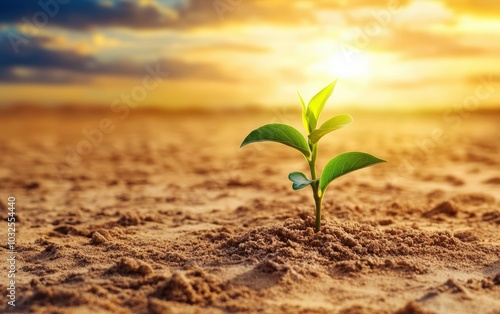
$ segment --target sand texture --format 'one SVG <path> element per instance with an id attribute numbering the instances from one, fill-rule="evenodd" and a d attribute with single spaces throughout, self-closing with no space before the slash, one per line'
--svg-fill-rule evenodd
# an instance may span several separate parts
<path id="1" fill-rule="evenodd" d="M 325 197 L 321 232 L 314 234 L 313 203 L 310 188 L 294 192 L 286 176 L 293 171 L 307 172 L 307 164 L 298 152 L 277 143 L 260 143 L 239 149 L 239 145 L 248 132 L 263 124 L 273 122 L 290 123 L 299 128 L 301 122 L 295 112 L 251 111 L 218 113 L 134 111 L 124 121 L 106 110 L 84 111 L 5 111 L 0 116 L 0 206 L 3 221 L 7 218 L 6 197 L 15 195 L 17 207 L 17 313 L 240 313 L 439 314 L 500 313 L 500 114 L 475 113 L 449 123 L 440 114 L 392 115 L 352 113 L 356 121 L 351 126 L 326 136 L 320 144 L 319 167 L 340 152 L 361 150 L 390 161 L 343 177 L 331 184 Z M 67 146 L 74 148 L 85 138 L 81 130 L 96 128 L 101 119 L 110 117 L 116 129 L 105 135 L 88 156 L 77 159 L 67 155 Z M 8 271 L 6 261 L 0 264 L 3 275 Z M 0 282 L 1 291 L 7 291 L 7 280 Z M 7 312 L 6 302 L 1 302 L 0 313 Z M 7 228 L 1 227 L 3 240 Z"/>

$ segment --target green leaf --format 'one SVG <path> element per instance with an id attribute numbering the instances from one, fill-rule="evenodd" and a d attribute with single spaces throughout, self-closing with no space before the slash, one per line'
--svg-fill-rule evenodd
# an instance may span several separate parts
<path id="1" fill-rule="evenodd" d="M 278 124 L 269 124 L 262 126 L 257 129 L 253 131 L 245 138 L 240 147 L 256 142 L 269 141 L 278 142 L 294 148 L 298 150 L 304 154 L 304 156 L 308 157 L 310 156 L 310 152 L 308 144 L 304 137 L 299 131 L 292 127 L 284 124 Z"/>
<path id="2" fill-rule="evenodd" d="M 305 104 L 305 103 L 303 99 L 300 94 L 299 92 L 298 94 L 301 102 L 302 110 L 302 119 L 304 127 L 307 133 L 308 134 L 309 134 L 313 131 L 317 124 L 317 120 L 314 116 L 314 115 Z"/>
<path id="3" fill-rule="evenodd" d="M 324 123 L 320 128 L 313 131 L 309 136 L 312 143 L 316 143 L 325 135 L 331 132 L 341 128 L 350 124 L 353 120 L 351 116 L 347 114 L 342 114 L 333 117 Z"/>
<path id="4" fill-rule="evenodd" d="M 306 175 L 300 172 L 293 172 L 289 174 L 288 178 L 293 182 L 292 187 L 294 190 L 298 190 L 303 188 L 307 186 L 317 180 L 309 180 L 306 176 Z"/>
<path id="5" fill-rule="evenodd" d="M 325 166 L 321 175 L 320 182 L 320 189 L 324 192 L 330 183 L 337 178 L 341 176 L 356 170 L 364 168 L 372 165 L 386 161 L 378 158 L 369 154 L 360 152 L 347 152 L 339 155 L 329 161 Z"/>
<path id="6" fill-rule="evenodd" d="M 298 95 L 301 103 L 302 111 L 302 120 L 304 128 L 308 135 L 311 132 L 309 124 L 307 117 L 307 108 L 304 101 L 299 92 L 298 91 Z"/>
<path id="7" fill-rule="evenodd" d="M 317 124 L 317 120 L 316 118 L 309 108 L 307 108 L 306 117 L 308 121 L 309 125 L 309 130 L 308 134 L 309 134 L 316 128 Z"/>
<path id="8" fill-rule="evenodd" d="M 308 105 L 308 109 L 312 114 L 315 118 L 315 122 L 312 126 L 313 131 L 316 128 L 317 122 L 322 111 L 328 98 L 329 98 L 332 93 L 337 82 L 337 80 L 336 80 L 330 84 L 323 89 L 313 97 L 310 101 Z M 309 121 L 310 123 L 311 125 L 311 121 Z"/>

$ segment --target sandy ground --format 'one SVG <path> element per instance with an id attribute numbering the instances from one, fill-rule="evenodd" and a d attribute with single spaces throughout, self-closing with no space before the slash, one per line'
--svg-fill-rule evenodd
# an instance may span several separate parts
<path id="1" fill-rule="evenodd" d="M 313 205 L 310 188 L 294 192 L 287 178 L 289 171 L 307 171 L 305 160 L 295 151 L 279 144 L 264 143 L 239 149 L 239 145 L 248 132 L 264 123 L 281 122 L 301 126 L 295 113 L 282 110 L 263 112 L 175 113 L 135 111 L 121 121 L 117 113 L 102 111 L 86 112 L 0 112 L 0 207 L 3 221 L 7 218 L 7 197 L 16 196 L 17 242 L 16 307 L 7 306 L 7 244 L 2 244 L 1 287 L 3 299 L 0 312 L 39 313 L 327 313 L 357 314 L 374 313 L 420 314 L 425 313 L 500 313 L 500 143 L 499 114 L 471 112 L 469 116 L 430 114 L 403 114 L 387 115 L 353 113 L 355 123 L 324 138 L 320 151 L 320 167 L 336 154 L 346 151 L 365 151 L 390 161 L 349 175 L 333 183 L 325 197 L 322 230 L 316 235 L 312 230 Z M 91 147 L 92 152 L 80 158 L 73 151 L 85 151 L 83 129 L 91 130 L 108 117 L 116 128 Z M 6 242 L 7 222 L 0 228 L 2 241 Z"/>

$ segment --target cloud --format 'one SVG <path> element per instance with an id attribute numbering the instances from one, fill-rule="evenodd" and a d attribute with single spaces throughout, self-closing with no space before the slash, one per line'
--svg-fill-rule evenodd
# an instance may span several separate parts
<path id="1" fill-rule="evenodd" d="M 60 4 L 61 0 L 49 0 L 41 2 L 52 4 L 42 6 L 36 1 L 2 0 L 0 4 L 0 25 L 22 24 L 27 29 L 31 28 L 39 23 L 75 30 L 87 30 L 99 27 L 115 27 L 137 29 L 183 29 L 204 26 L 210 26 L 238 20 L 242 22 L 268 20 L 272 22 L 283 22 L 292 23 L 304 18 L 307 14 L 296 9 L 294 5 L 277 6 L 275 2 L 271 5 L 249 0 L 238 4 L 230 4 L 232 1 L 220 0 L 216 1 L 196 0 L 170 4 L 148 1 L 144 5 L 137 1 L 126 0 L 108 1 L 89 0 L 81 1 L 70 1 L 64 4 Z M 244 10 L 237 9 L 244 6 Z"/>
<path id="2" fill-rule="evenodd" d="M 412 29 L 399 28 L 397 29 L 392 29 L 389 34 L 379 37 L 370 44 L 369 49 L 375 51 L 379 51 L 397 53 L 404 59 L 446 58 L 460 57 L 477 56 L 492 53 L 491 49 L 487 49 L 476 45 L 470 45 L 463 43 L 463 38 L 455 36 L 448 36 Z"/>
<path id="3" fill-rule="evenodd" d="M 264 46 L 244 43 L 222 42 L 218 42 L 208 45 L 202 45 L 196 46 L 191 49 L 192 52 L 201 53 L 218 53 L 222 52 L 237 53 L 245 53 L 260 54 L 269 52 L 270 48 Z"/>
<path id="4" fill-rule="evenodd" d="M 178 15 L 178 20 L 172 25 L 178 28 L 187 28 L 203 26 L 211 26 L 219 24 L 245 24 L 249 23 L 258 24 L 272 24 L 292 26 L 296 26 L 302 24 L 315 24 L 318 22 L 316 18 L 316 13 L 322 10 L 333 10 L 338 11 L 353 10 L 363 8 L 387 8 L 402 7 L 410 3 L 410 0 L 355 0 L 351 1 L 341 0 L 318 0 L 300 1 L 278 0 L 271 1 L 261 0 L 243 0 L 239 1 L 221 0 L 212 1 L 202 0 L 191 0 L 184 5 L 176 8 Z"/>
<path id="5" fill-rule="evenodd" d="M 492 17 L 500 15 L 500 8 L 499 4 L 497 0 L 440 0 L 445 6 L 454 11 L 458 13 L 463 13 L 473 15 L 487 16 Z"/>
<path id="6" fill-rule="evenodd" d="M 320 0 L 298 1 L 276 0 L 272 1 L 258 0 L 243 0 L 239 1 L 229 0 L 186 0 L 182 2 L 165 2 L 155 1 L 109 0 L 105 1 L 93 0 L 76 1 L 60 0 L 24 1 L 16 0 L 1 0 L 0 5 L 0 23 L 5 25 L 20 24 L 28 29 L 41 23 L 73 30 L 88 30 L 100 27 L 128 28 L 137 30 L 154 29 L 189 29 L 203 27 L 212 27 L 235 24 L 270 24 L 287 25 L 316 24 L 316 12 L 323 10 L 334 10 L 343 12 L 347 10 L 365 8 L 388 8 L 396 5 L 400 7 L 407 5 L 410 0 L 355 0 L 351 1 L 339 0 L 334 1 Z"/>
<path id="7" fill-rule="evenodd" d="M 91 81 L 90 77 L 79 74 L 66 71 L 46 69 L 40 70 L 41 69 L 13 68 L 4 68 L 0 67 L 0 82 L 3 84 L 38 84 L 42 83 L 46 85 L 58 85 L 81 84 L 88 83 Z"/>
<path id="8" fill-rule="evenodd" d="M 475 87 L 481 84 L 485 84 L 494 88 L 494 85 L 500 83 L 500 72 L 479 72 L 473 75 L 469 73 L 460 75 L 446 76 L 416 76 L 412 78 L 408 78 L 404 79 L 400 78 L 396 79 L 378 79 L 373 83 L 378 89 L 399 90 L 408 90 L 412 89 L 416 90 L 429 87 L 436 88 L 442 88 L 447 85 L 469 85 Z"/>
<path id="9" fill-rule="evenodd" d="M 104 75 L 121 77 L 125 76 L 134 77 L 141 77 L 145 75 L 147 65 L 158 67 L 164 72 L 169 72 L 168 79 L 180 79 L 189 78 L 194 79 L 227 80 L 232 79 L 213 65 L 208 63 L 193 63 L 178 59 L 171 59 L 159 58 L 156 63 L 142 64 L 135 61 L 123 59 L 105 62 L 101 61 L 92 55 L 83 54 L 73 50 L 64 50 L 50 49 L 45 46 L 53 40 L 49 37 L 38 37 L 31 40 L 29 45 L 24 46 L 16 53 L 12 48 L 9 39 L 5 35 L 0 37 L 0 80 L 6 82 L 30 83 L 35 82 L 44 83 L 69 82 L 81 82 L 93 76 Z"/>
<path id="10" fill-rule="evenodd" d="M 463 83 L 464 79 L 463 77 L 431 77 L 417 76 L 410 79 L 409 78 L 405 79 L 397 78 L 399 79 L 380 79 L 374 82 L 374 85 L 378 88 L 388 90 L 397 90 L 420 89 L 430 87 L 442 86 L 448 84 L 454 84 Z"/>
<path id="11" fill-rule="evenodd" d="M 500 84 L 500 72 L 494 71 L 490 72 L 478 73 L 476 75 L 472 75 L 468 77 L 467 82 L 471 84 L 476 84 L 484 82 L 486 82 L 497 85 Z"/>
<path id="12" fill-rule="evenodd" d="M 412 1 L 410 0 L 349 0 L 351 1 L 343 0 L 315 0 L 317 1 L 312 1 L 317 8 L 322 9 L 352 9 L 372 7 L 396 9 L 407 5 Z"/>
<path id="13" fill-rule="evenodd" d="M 171 25 L 176 28 L 181 28 L 210 27 L 227 24 L 243 24 L 247 23 L 260 24 L 273 24 L 296 25 L 306 22 L 313 22 L 314 18 L 311 10 L 301 8 L 289 1 L 278 0 L 272 1 L 247 0 L 237 1 L 219 0 L 215 1 L 197 0 L 191 0 L 184 5 L 176 8 L 178 15 L 178 20 Z"/>
<path id="14" fill-rule="evenodd" d="M 37 26 L 46 24 L 65 28 L 81 30 L 86 30 L 96 27 L 122 27 L 138 29 L 148 29 L 168 27 L 176 18 L 176 13 L 167 6 L 163 6 L 154 2 L 150 2 L 146 4 L 141 4 L 137 1 L 110 1 L 106 2 L 94 0 L 76 1 L 47 0 L 35 1 L 2 0 L 0 3 L 0 24 L 24 24 Z M 39 4 L 44 2 L 46 5 Z"/>

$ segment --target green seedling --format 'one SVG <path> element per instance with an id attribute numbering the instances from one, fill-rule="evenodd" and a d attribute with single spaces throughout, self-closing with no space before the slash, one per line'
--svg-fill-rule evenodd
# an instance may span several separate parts
<path id="1" fill-rule="evenodd" d="M 353 120 L 351 116 L 347 114 L 343 114 L 335 116 L 325 122 L 318 128 L 317 127 L 320 115 L 336 84 L 336 80 L 314 96 L 306 106 L 302 98 L 299 93 L 300 100 L 302 107 L 302 119 L 303 125 L 308 136 L 304 137 L 298 130 L 288 125 L 275 123 L 262 126 L 252 132 L 245 138 L 240 147 L 256 142 L 269 141 L 281 143 L 296 149 L 302 153 L 308 162 L 311 178 L 300 172 L 291 172 L 288 177 L 292 182 L 292 187 L 295 191 L 311 185 L 315 204 L 315 212 L 316 216 L 315 225 L 315 232 L 319 232 L 321 225 L 321 217 L 322 201 L 329 184 L 334 180 L 350 172 L 380 163 L 386 161 L 369 154 L 361 152 L 349 152 L 341 154 L 330 160 L 325 166 L 321 174 L 318 176 L 316 170 L 316 162 L 318 150 L 318 143 L 321 138 L 327 134 L 350 124 Z"/>

